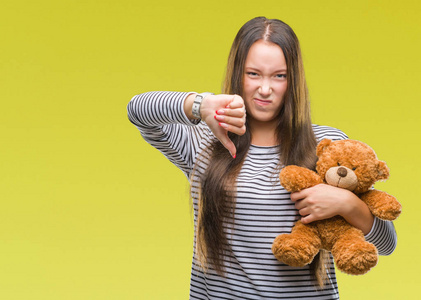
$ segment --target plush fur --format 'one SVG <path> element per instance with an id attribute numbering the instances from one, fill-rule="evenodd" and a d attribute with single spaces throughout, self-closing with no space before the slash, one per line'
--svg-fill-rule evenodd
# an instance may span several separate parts
<path id="1" fill-rule="evenodd" d="M 394 197 L 384 192 L 370 188 L 376 181 L 388 179 L 389 170 L 384 162 L 378 160 L 372 148 L 361 142 L 354 140 L 333 141 L 326 139 L 320 142 L 316 151 L 318 158 L 316 169 L 317 173 L 308 169 L 292 165 L 284 168 L 280 174 L 280 181 L 287 191 L 296 192 L 323 183 L 348 189 L 360 197 L 367 205 L 373 215 L 385 220 L 395 220 L 401 212 L 401 205 Z M 339 216 L 328 219 L 317 221 L 305 225 L 299 221 L 295 224 L 290 234 L 281 234 L 275 240 L 272 246 L 272 251 L 278 260 L 291 266 L 302 267 L 312 262 L 314 258 L 321 249 L 331 251 L 337 268 L 345 273 L 356 275 L 364 274 L 377 264 L 378 256 L 376 247 L 365 240 L 362 231 L 352 226 Z"/>

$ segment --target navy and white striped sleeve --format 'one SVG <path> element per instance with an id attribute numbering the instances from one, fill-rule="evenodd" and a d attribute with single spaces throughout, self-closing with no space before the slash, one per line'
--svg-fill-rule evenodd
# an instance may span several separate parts
<path id="1" fill-rule="evenodd" d="M 379 255 L 388 255 L 392 254 L 395 249 L 397 245 L 397 235 L 393 223 L 394 222 L 382 220 L 376 217 L 375 217 L 373 225 L 371 230 L 365 237 L 366 240 L 374 244 L 378 250 Z"/>
<path id="2" fill-rule="evenodd" d="M 333 141 L 348 139 L 348 136 L 344 133 L 338 129 L 332 127 L 313 124 L 313 131 L 315 135 L 316 139 L 318 143 L 323 139 L 329 139 Z"/>
<path id="3" fill-rule="evenodd" d="M 189 120 L 185 114 L 183 107 L 185 98 L 191 93 L 179 92 L 148 92 L 146 93 L 137 95 L 132 98 L 127 107 L 129 120 L 136 126 L 145 140 L 162 153 L 174 164 L 184 172 L 186 176 L 189 176 L 194 164 L 194 160 L 202 137 L 205 131 L 205 125 L 196 126 L 200 120 Z"/>

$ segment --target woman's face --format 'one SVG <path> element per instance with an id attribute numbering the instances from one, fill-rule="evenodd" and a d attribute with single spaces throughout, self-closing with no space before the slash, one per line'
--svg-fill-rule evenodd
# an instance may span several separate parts
<path id="1" fill-rule="evenodd" d="M 260 125 L 268 125 L 272 123 L 275 127 L 277 122 L 276 118 L 280 112 L 287 87 L 287 66 L 283 52 L 279 46 L 273 43 L 267 41 L 259 40 L 252 45 L 250 49 L 245 62 L 244 85 L 243 90 L 247 113 L 251 126 Z"/>

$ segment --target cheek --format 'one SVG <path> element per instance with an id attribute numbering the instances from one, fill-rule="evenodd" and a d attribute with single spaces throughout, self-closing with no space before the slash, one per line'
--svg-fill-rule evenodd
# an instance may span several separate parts
<path id="1" fill-rule="evenodd" d="M 274 88 L 274 89 L 278 95 L 282 96 L 286 93 L 287 87 L 287 83 L 286 81 L 284 82 L 278 83 Z"/>
<path id="2" fill-rule="evenodd" d="M 245 103 L 246 108 L 247 110 L 250 106 L 250 104 L 249 102 L 252 97 L 252 89 L 250 85 L 250 83 L 245 80 L 244 79 L 243 86 L 242 96 Z"/>
<path id="3" fill-rule="evenodd" d="M 243 85 L 243 89 L 246 94 L 249 93 L 253 92 L 255 90 L 255 86 L 256 84 L 251 80 L 247 78 L 245 78 L 244 81 Z"/>
<path id="4" fill-rule="evenodd" d="M 243 98 L 246 103 L 249 104 L 248 102 L 252 101 L 252 98 L 255 96 L 257 87 L 256 86 L 254 82 L 249 80 L 250 81 L 245 81 L 243 85 Z"/>

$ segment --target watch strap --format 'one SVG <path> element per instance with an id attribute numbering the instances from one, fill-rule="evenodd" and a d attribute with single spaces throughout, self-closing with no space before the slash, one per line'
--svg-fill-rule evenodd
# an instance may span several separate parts
<path id="1" fill-rule="evenodd" d="M 213 93 L 205 92 L 206 93 L 201 93 L 196 95 L 195 99 L 192 106 L 192 113 L 195 118 L 201 119 L 200 110 L 201 104 L 204 98 L 209 95 L 213 95 Z"/>

